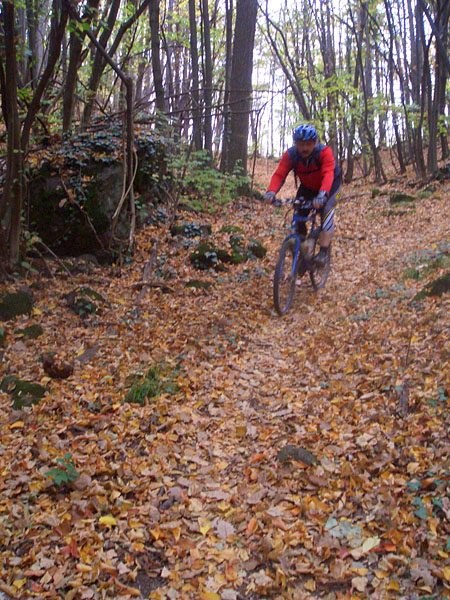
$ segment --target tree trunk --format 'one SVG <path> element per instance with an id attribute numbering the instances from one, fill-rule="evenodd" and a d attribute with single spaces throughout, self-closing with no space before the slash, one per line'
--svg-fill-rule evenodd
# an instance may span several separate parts
<path id="1" fill-rule="evenodd" d="M 81 125 L 84 129 L 89 125 L 94 107 L 95 98 L 102 73 L 105 65 L 105 61 L 103 55 L 97 47 L 95 54 L 90 77 L 87 88 L 87 93 L 86 102 L 81 121 Z M 109 11 L 107 22 L 103 29 L 99 39 L 99 43 L 105 51 L 115 23 L 120 5 L 120 0 L 112 0 Z"/>
<path id="2" fill-rule="evenodd" d="M 20 140 L 20 120 L 18 108 L 17 88 L 18 70 L 16 55 L 17 41 L 15 33 L 15 8 L 11 2 L 3 1 L 2 6 L 2 13 L 5 60 L 5 95 L 4 100 L 8 118 L 6 171 L 0 207 L 0 223 L 7 215 L 7 234 L 10 264 L 14 265 L 18 262 L 20 253 L 20 219 L 23 202 L 23 157 Z"/>
<path id="3" fill-rule="evenodd" d="M 230 99 L 230 85 L 232 61 L 232 33 L 233 11 L 233 0 L 225 0 L 226 12 L 226 45 L 225 68 L 224 106 L 223 126 L 222 147 L 222 151 L 220 168 L 222 172 L 226 172 L 228 161 L 228 155 L 230 138 L 231 134 L 230 129 L 231 114 Z"/>
<path id="4" fill-rule="evenodd" d="M 311 120 L 311 113 L 305 98 L 301 83 L 297 74 L 298 70 L 295 63 L 298 59 L 291 57 L 290 45 L 284 33 L 269 17 L 267 13 L 265 14 L 267 25 L 267 31 L 271 46 L 284 73 L 288 81 L 300 111 L 305 120 Z M 282 54 L 271 32 L 271 26 L 281 38 L 284 53 Z"/>
<path id="5" fill-rule="evenodd" d="M 347 167 L 344 179 L 345 183 L 349 183 L 353 180 L 354 166 L 353 148 L 356 129 L 356 118 L 355 114 L 356 106 L 352 105 L 352 114 L 349 128 L 347 146 L 346 150 L 347 156 Z M 353 31 L 355 38 L 357 41 L 357 47 L 361 46 L 364 33 L 367 23 L 367 12 L 365 9 L 364 5 L 361 5 L 358 16 L 358 24 L 357 28 L 352 16 L 353 24 Z M 356 60 L 354 69 L 353 84 L 353 90 L 358 90 L 362 64 L 360 60 Z M 350 72 L 351 66 L 351 58 L 352 50 L 350 37 L 347 40 L 347 61 L 348 69 Z"/>
<path id="6" fill-rule="evenodd" d="M 75 91 L 76 87 L 78 70 L 80 66 L 82 53 L 83 43 L 86 34 L 84 30 L 78 28 L 71 32 L 69 42 L 69 61 L 66 80 L 63 95 L 63 133 L 69 132 L 71 128 L 75 98 Z M 86 5 L 82 19 L 89 26 L 97 12 L 100 0 L 90 0 Z"/>
<path id="7" fill-rule="evenodd" d="M 21 144 L 23 152 L 27 152 L 31 129 L 37 113 L 40 107 L 43 95 L 53 74 L 58 60 L 61 54 L 61 50 L 62 42 L 68 19 L 67 2 L 59 0 L 53 0 L 51 26 L 50 31 L 48 36 L 49 40 L 47 51 L 47 62 L 44 70 L 37 84 L 36 89 L 30 104 L 22 127 Z"/>
<path id="8" fill-rule="evenodd" d="M 373 130 L 370 125 L 371 112 L 369 106 L 369 96 L 367 92 L 367 84 L 363 66 L 363 59 L 362 52 L 361 39 L 358 35 L 356 38 L 357 48 L 357 60 L 360 64 L 361 84 L 364 102 L 363 119 L 363 124 L 364 128 L 363 133 L 366 136 L 367 142 L 371 150 L 373 158 L 375 170 L 375 175 L 377 183 L 387 183 L 387 178 L 385 174 L 380 156 L 375 141 Z M 352 11 L 350 9 L 350 13 L 354 28 L 355 28 L 355 22 Z M 368 3 L 364 3 L 362 10 L 366 11 L 368 8 Z"/>
<path id="9" fill-rule="evenodd" d="M 388 67 L 389 88 L 391 103 L 394 108 L 392 115 L 394 132 L 396 141 L 397 154 L 400 168 L 400 173 L 406 173 L 406 167 L 403 152 L 403 146 L 399 130 L 398 121 L 398 117 L 395 108 L 394 74 L 395 75 L 393 52 L 394 52 L 394 42 L 396 37 L 394 27 L 393 18 L 391 10 L 391 6 L 389 0 L 384 0 L 390 38 L 389 44 Z"/>
<path id="10" fill-rule="evenodd" d="M 149 13 L 151 37 L 151 60 L 156 101 L 156 110 L 162 114 L 165 112 L 165 101 L 160 56 L 159 27 L 160 12 L 159 14 L 159 0 L 151 0 L 149 7 Z"/>
<path id="11" fill-rule="evenodd" d="M 88 95 L 81 123 L 82 127 L 87 127 L 90 122 L 93 110 L 99 83 L 106 64 L 105 58 L 99 47 L 97 47 L 90 80 L 88 86 Z M 113 42 L 106 54 L 110 57 L 114 57 L 117 50 L 124 35 L 149 5 L 152 0 L 143 0 L 140 6 L 128 20 L 121 24 Z M 101 48 L 106 51 L 106 46 L 112 31 L 120 4 L 120 0 L 113 0 L 108 18 L 107 27 L 104 29 L 99 41 Z"/>
<path id="12" fill-rule="evenodd" d="M 204 97 L 204 136 L 205 148 L 211 157 L 212 155 L 212 70 L 211 45 L 210 23 L 209 19 L 208 0 L 202 0 L 202 20 L 203 40 L 204 64 L 204 89 L 203 93 Z"/>
<path id="13" fill-rule="evenodd" d="M 238 0 L 233 48 L 232 66 L 230 88 L 231 120 L 230 127 L 231 135 L 227 167 L 226 172 L 233 172 L 236 167 L 240 168 L 243 174 L 247 174 L 247 160 L 249 117 L 251 106 L 253 58 L 253 52 L 257 10 L 257 0 Z"/>
<path id="14" fill-rule="evenodd" d="M 26 4 L 27 25 L 28 35 L 28 44 L 30 53 L 29 64 L 29 73 L 32 90 L 35 88 L 35 83 L 37 79 L 40 67 L 38 43 L 38 28 L 39 24 L 38 17 L 38 8 L 36 5 L 36 0 L 29 0 Z"/>

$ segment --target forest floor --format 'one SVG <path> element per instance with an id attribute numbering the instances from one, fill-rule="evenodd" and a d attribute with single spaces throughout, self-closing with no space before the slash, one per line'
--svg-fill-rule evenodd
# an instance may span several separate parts
<path id="1" fill-rule="evenodd" d="M 243 200 L 216 216 L 183 214 L 181 221 L 211 224 L 214 243 L 227 243 L 229 234 L 220 232 L 225 225 L 241 226 L 244 237 L 259 239 L 269 249 L 265 258 L 229 267 L 225 272 L 196 271 L 187 259 L 198 239 L 171 238 L 163 224 L 152 225 L 139 232 L 135 260 L 126 266 L 102 269 L 87 262 L 72 278 L 60 270 L 53 279 L 31 276 L 17 285 L 36 284 L 33 313 L 5 323 L 6 333 L 0 376 L 12 375 L 44 385 L 48 391 L 38 405 L 13 411 L 9 394 L 0 392 L 0 598 L 121 599 L 133 598 L 223 600 L 266 599 L 417 599 L 450 597 L 450 294 L 428 297 L 414 304 L 410 301 L 426 284 L 447 272 L 450 248 L 449 183 L 437 184 L 435 192 L 401 205 L 390 205 L 388 191 L 372 196 L 374 185 L 359 181 L 345 188 L 337 214 L 331 273 L 325 288 L 314 295 L 311 286 L 298 286 L 291 311 L 281 319 L 272 304 L 272 278 L 278 250 L 285 234 L 284 211 Z M 81 318 L 70 311 L 63 297 L 77 286 L 89 286 L 108 300 L 101 313 Z M 160 393 L 140 404 L 124 401 L 133 375 L 153 368 L 159 373 Z M 40 355 L 49 350 L 76 366 L 72 376 L 54 380 L 43 371 Z M 320 464 L 280 463 L 276 454 L 290 443 L 316 456 Z M 35 340 L 25 340 L 19 330 L 39 322 L 44 333 Z M 154 256 L 153 286 L 139 287 L 149 257 Z M 185 286 L 192 279 L 208 280 L 212 285 L 205 290 Z M 267 184 L 273 164 L 257 174 Z M 52 468 L 64 472 L 68 481 L 59 481 Z M 403 189 L 404 179 L 390 186 Z"/>

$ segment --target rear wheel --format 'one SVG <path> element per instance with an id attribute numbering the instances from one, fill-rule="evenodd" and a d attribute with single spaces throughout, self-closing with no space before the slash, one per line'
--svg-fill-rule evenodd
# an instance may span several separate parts
<path id="1" fill-rule="evenodd" d="M 273 284 L 273 296 L 275 308 L 279 315 L 284 315 L 289 309 L 292 303 L 295 286 L 296 277 L 293 269 L 295 254 L 295 239 L 289 239 L 284 241 L 279 253 L 278 260 L 275 269 Z"/>
<path id="2" fill-rule="evenodd" d="M 324 265 L 320 266 L 316 265 L 314 261 L 314 257 L 318 254 L 320 248 L 319 244 L 316 244 L 314 254 L 314 256 L 312 260 L 313 268 L 310 272 L 310 276 L 313 287 L 315 291 L 319 290 L 325 285 L 331 266 L 331 246 L 328 248 L 327 259 Z"/>

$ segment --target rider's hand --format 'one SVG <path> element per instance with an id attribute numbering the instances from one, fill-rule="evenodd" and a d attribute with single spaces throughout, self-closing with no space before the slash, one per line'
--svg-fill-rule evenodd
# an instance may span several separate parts
<path id="1" fill-rule="evenodd" d="M 273 204 L 276 195 L 275 192 L 271 191 L 268 191 L 264 194 L 263 199 L 267 204 Z"/>
<path id="2" fill-rule="evenodd" d="M 328 197 L 328 195 L 326 191 L 325 190 L 321 190 L 314 199 L 313 202 L 313 207 L 316 209 L 322 209 L 325 205 L 327 201 Z"/>

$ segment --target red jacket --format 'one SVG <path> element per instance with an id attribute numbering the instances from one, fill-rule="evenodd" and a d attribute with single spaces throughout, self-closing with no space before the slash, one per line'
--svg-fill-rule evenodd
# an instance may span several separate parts
<path id="1" fill-rule="evenodd" d="M 317 144 L 312 153 L 307 159 L 301 157 L 294 146 L 284 153 L 276 170 L 271 179 L 268 190 L 277 193 L 282 186 L 289 172 L 295 167 L 297 161 L 296 173 L 302 185 L 314 191 L 318 191 L 325 190 L 329 195 L 335 177 L 339 172 L 331 148 L 321 144 Z"/>

